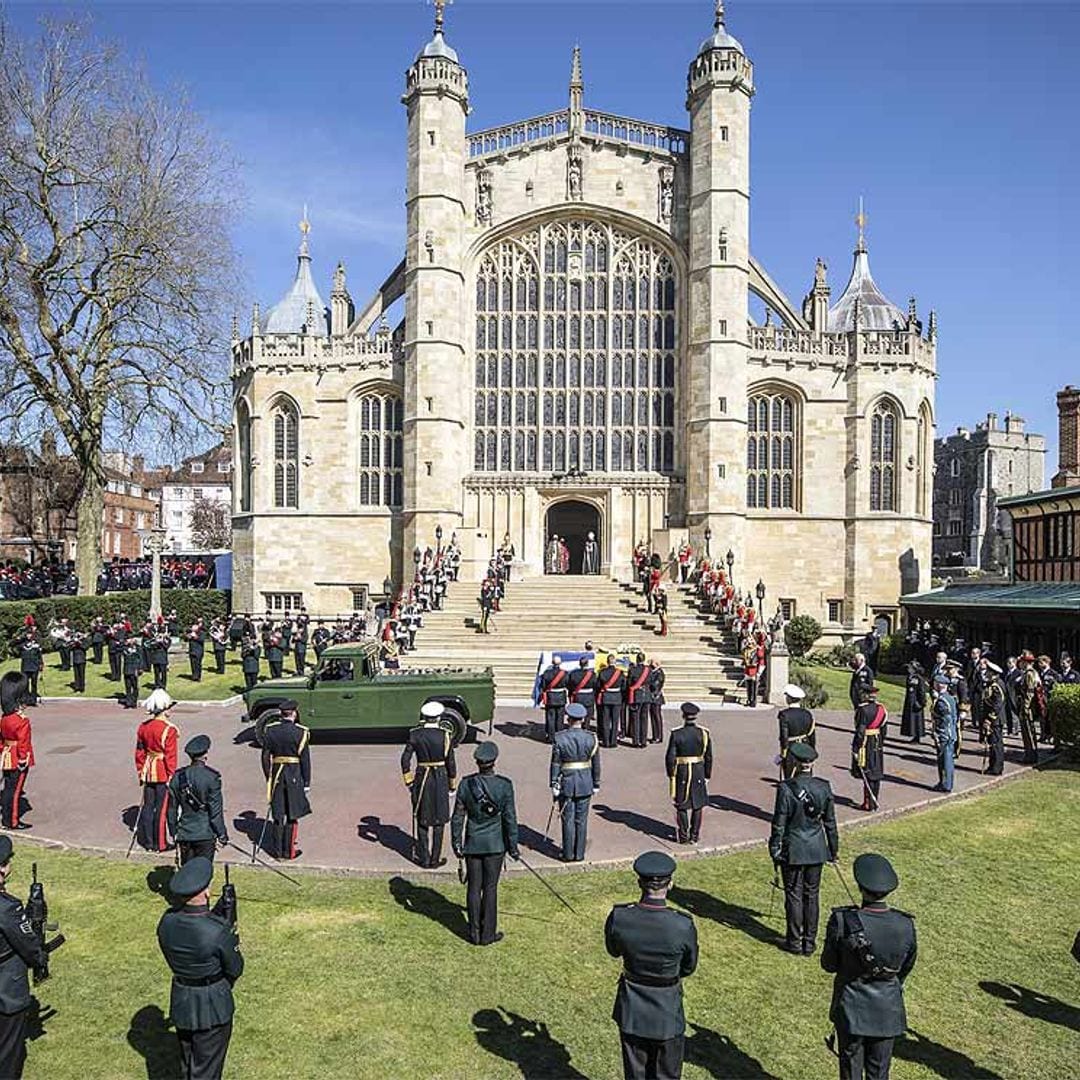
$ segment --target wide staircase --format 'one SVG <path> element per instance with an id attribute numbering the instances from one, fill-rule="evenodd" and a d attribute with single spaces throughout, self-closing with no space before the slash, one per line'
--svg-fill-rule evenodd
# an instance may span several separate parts
<path id="1" fill-rule="evenodd" d="M 490 635 L 479 634 L 478 585 L 463 581 L 452 583 L 444 609 L 427 613 L 416 640 L 417 649 L 402 656 L 405 667 L 462 666 L 491 666 L 499 699 L 523 699 L 531 696 L 541 650 L 581 650 L 587 639 L 599 650 L 634 644 L 651 657 L 660 657 L 666 673 L 665 696 L 670 703 L 691 700 L 712 704 L 738 699 L 741 671 L 732 634 L 697 612 L 690 591 L 669 583 L 669 636 L 657 636 L 658 618 L 648 613 L 640 590 L 603 577 L 567 575 L 510 582 L 500 612 L 492 614 Z"/>

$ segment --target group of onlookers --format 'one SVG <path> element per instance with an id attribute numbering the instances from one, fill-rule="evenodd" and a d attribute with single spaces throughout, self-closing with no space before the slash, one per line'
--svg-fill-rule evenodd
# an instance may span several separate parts
<path id="1" fill-rule="evenodd" d="M 27 565 L 8 559 L 0 569 L 0 600 L 19 600 L 38 599 L 55 595 L 75 595 L 78 590 L 78 579 L 75 574 L 73 564 L 53 561 L 36 565 Z"/>
<path id="2" fill-rule="evenodd" d="M 116 559 L 103 565 L 97 581 L 97 593 L 101 593 L 151 588 L 153 574 L 151 558 L 135 560 L 124 560 Z M 211 588 L 214 583 L 214 569 L 212 559 L 192 558 L 161 557 L 161 584 L 163 588 Z"/>

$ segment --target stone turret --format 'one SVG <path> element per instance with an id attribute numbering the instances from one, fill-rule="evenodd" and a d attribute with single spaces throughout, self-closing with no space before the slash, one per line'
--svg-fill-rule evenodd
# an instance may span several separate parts
<path id="1" fill-rule="evenodd" d="M 346 286 L 346 276 L 344 264 L 339 262 L 335 270 L 331 295 L 331 335 L 338 336 L 345 334 L 352 322 L 354 315 L 354 309 L 352 300 Z"/>
<path id="2" fill-rule="evenodd" d="M 726 31 L 723 2 L 717 2 L 714 33 L 703 42 L 689 69 L 687 105 L 691 121 L 690 158 L 689 288 L 686 440 L 688 525 L 698 545 L 706 526 L 731 545 L 740 561 L 745 507 L 746 414 L 749 247 L 749 143 L 750 105 L 754 90 L 752 65 L 739 42 Z"/>

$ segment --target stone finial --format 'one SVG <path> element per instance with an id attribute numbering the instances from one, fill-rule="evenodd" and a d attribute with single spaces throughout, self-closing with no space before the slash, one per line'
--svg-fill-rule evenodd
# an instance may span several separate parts
<path id="1" fill-rule="evenodd" d="M 344 263 L 340 260 L 335 269 L 333 278 L 332 295 L 342 295 L 347 292 L 346 285 L 346 273 Z"/>
<path id="2" fill-rule="evenodd" d="M 239 342 L 240 337 L 238 316 L 234 310 L 231 320 L 231 338 L 233 343 Z"/>
<path id="3" fill-rule="evenodd" d="M 253 304 L 252 315 L 252 336 L 259 334 L 260 324 L 260 307 L 257 301 Z"/>
<path id="4" fill-rule="evenodd" d="M 864 209 L 864 203 L 862 195 L 859 199 L 859 209 L 855 219 L 858 232 L 856 252 L 860 254 L 866 253 L 865 229 L 868 219 Z"/>
<path id="5" fill-rule="evenodd" d="M 823 288 L 828 288 L 827 279 L 827 265 L 819 256 L 816 260 L 814 275 L 814 287 L 819 290 Z"/>
<path id="6" fill-rule="evenodd" d="M 929 314 L 928 331 L 928 340 L 932 343 L 936 342 L 938 329 L 936 311 L 931 310 Z"/>
<path id="7" fill-rule="evenodd" d="M 725 13 L 723 0 L 716 0 L 715 7 L 714 29 L 721 32 L 725 27 Z"/>
<path id="8" fill-rule="evenodd" d="M 305 202 L 303 209 L 303 213 L 302 218 L 298 225 L 302 237 L 299 252 L 300 257 L 309 257 L 308 236 L 311 230 L 311 225 L 308 216 L 308 209 Z"/>

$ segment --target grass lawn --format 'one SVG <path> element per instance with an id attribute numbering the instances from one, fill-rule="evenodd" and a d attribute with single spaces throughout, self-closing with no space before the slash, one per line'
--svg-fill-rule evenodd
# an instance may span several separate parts
<path id="1" fill-rule="evenodd" d="M 244 691 L 244 682 L 239 651 L 226 653 L 226 674 L 216 675 L 212 652 L 207 654 L 208 664 L 205 659 L 201 682 L 192 681 L 186 651 L 183 655 L 171 654 L 167 690 L 177 701 L 209 701 L 226 699 Z M 88 661 L 86 669 L 86 690 L 84 695 L 73 694 L 72 685 L 72 671 L 59 671 L 59 658 L 56 653 L 46 654 L 46 665 L 39 679 L 39 692 L 42 696 L 57 697 L 119 697 L 123 692 L 123 681 L 113 682 L 108 678 L 109 670 L 107 659 L 99 666 Z M 144 674 L 140 680 L 140 700 L 144 699 L 153 688 L 152 674 Z M 20 669 L 17 659 L 0 663 L 0 673 Z M 294 674 L 291 656 L 285 664 L 285 675 Z M 269 678 L 269 667 L 263 659 L 261 669 L 261 677 Z"/>
<path id="2" fill-rule="evenodd" d="M 816 665 L 799 665 L 804 669 L 816 675 L 821 681 L 829 696 L 829 700 L 822 708 L 842 711 L 850 711 L 849 689 L 851 676 L 850 670 Z M 891 716 L 895 716 L 898 722 L 902 712 L 905 690 L 905 680 L 904 676 L 881 674 L 875 674 L 875 683 L 879 688 L 879 700 L 885 707 Z"/>
<path id="3" fill-rule="evenodd" d="M 462 940 L 464 889 L 455 881 L 387 880 L 304 876 L 298 889 L 262 871 L 236 871 L 246 972 L 237 989 L 238 1015 L 226 1075 L 261 1078 L 613 1078 L 620 1075 L 618 1039 L 610 1014 L 618 968 L 603 949 L 602 926 L 611 903 L 635 898 L 629 871 L 575 872 L 551 876 L 579 913 L 572 917 L 527 875 L 505 882 L 500 895 L 504 943 L 477 950 Z M 856 853 L 874 848 L 890 855 L 902 880 L 895 903 L 918 917 L 919 961 L 907 985 L 910 1036 L 897 1045 L 894 1079 L 1062 1080 L 1076 1075 L 1080 1004 L 1078 966 L 1068 953 L 1078 926 L 1076 865 L 1080 864 L 1080 830 L 1062 825 L 1080 820 L 1080 771 L 1062 768 L 1023 778 L 984 796 L 842 835 L 844 874 Z M 27 1075 L 35 1078 L 172 1076 L 177 1046 L 167 1026 L 168 979 L 153 933 L 164 902 L 147 887 L 168 872 L 137 864 L 42 850 L 36 854 L 49 889 L 50 909 L 70 941 L 53 959 L 54 978 L 39 989 L 45 1033 L 31 1045 Z M 813 1079 L 837 1075 L 824 1045 L 831 980 L 814 961 L 792 958 L 775 947 L 783 924 L 779 901 L 770 913 L 770 867 L 764 851 L 686 861 L 679 869 L 674 900 L 695 915 L 701 942 L 700 971 L 685 983 L 688 1022 L 688 1077 Z M 33 847 L 19 844 L 13 890 L 25 896 Z M 835 873 L 823 881 L 823 912 L 844 900 Z"/>

